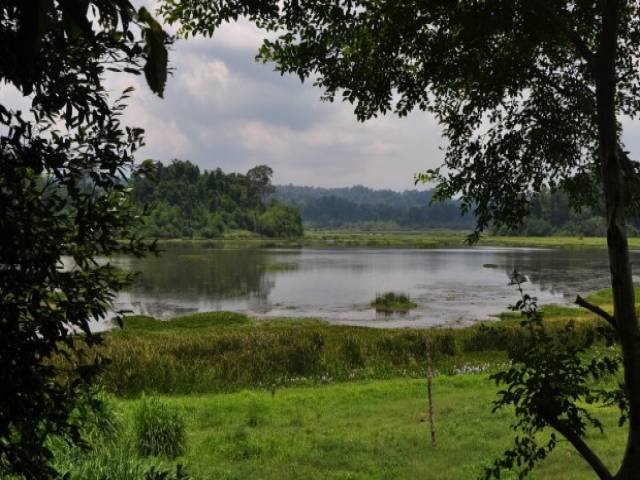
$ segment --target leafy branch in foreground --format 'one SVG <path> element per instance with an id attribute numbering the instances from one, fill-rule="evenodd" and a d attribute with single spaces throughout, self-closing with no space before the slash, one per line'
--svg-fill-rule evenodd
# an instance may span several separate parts
<path id="1" fill-rule="evenodd" d="M 604 425 L 582 404 L 617 404 L 621 411 L 620 425 L 626 420 L 628 407 L 622 386 L 611 389 L 593 387 L 598 380 L 618 373 L 621 361 L 619 357 L 606 356 L 587 360 L 585 353 L 600 336 L 611 338 L 609 326 L 604 327 L 595 335 L 590 335 L 586 342 L 579 343 L 575 338 L 573 321 L 568 322 L 565 328 L 555 335 L 550 335 L 545 328 L 542 313 L 538 310 L 537 298 L 524 293 L 520 274 L 514 270 L 510 285 L 516 285 L 522 298 L 509 309 L 520 312 L 524 318 L 521 325 L 529 334 L 522 350 L 513 353 L 510 368 L 491 375 L 491 379 L 502 389 L 498 393 L 500 398 L 495 402 L 493 411 L 513 405 L 517 420 L 511 425 L 516 434 L 513 447 L 486 469 L 484 478 L 500 478 L 500 471 L 518 467 L 520 479 L 524 477 L 557 446 L 559 440 L 555 432 L 569 441 L 590 465 L 602 480 L 613 478 L 607 467 L 585 442 L 584 438 L 588 428 L 594 428 L 602 432 Z M 547 435 L 541 435 L 549 427 L 556 431 Z"/>
<path id="2" fill-rule="evenodd" d="M 127 179 L 136 168 L 133 154 L 143 144 L 142 130 L 123 126 L 120 118 L 128 92 L 114 102 L 110 100 L 102 82 L 106 70 L 145 73 L 150 88 L 161 96 L 166 76 L 166 41 L 165 33 L 145 9 L 136 10 L 128 0 L 50 1 L 7 0 L 0 3 L 0 86 L 13 88 L 0 107 L 0 332 L 0 477 L 40 479 L 57 478 L 50 439 L 56 438 L 73 445 L 89 448 L 81 429 L 86 412 L 98 404 L 91 382 L 108 362 L 93 349 L 103 343 L 100 335 L 91 331 L 91 322 L 106 317 L 116 291 L 127 282 L 111 265 L 98 260 L 118 254 L 142 256 L 155 252 L 155 244 L 147 244 L 131 231 L 140 219 L 131 202 Z M 12 110 L 9 99 L 18 95 L 31 103 L 27 111 Z M 52 361 L 61 356 L 68 361 L 61 367 Z M 132 30 L 141 32 L 138 40 Z"/>

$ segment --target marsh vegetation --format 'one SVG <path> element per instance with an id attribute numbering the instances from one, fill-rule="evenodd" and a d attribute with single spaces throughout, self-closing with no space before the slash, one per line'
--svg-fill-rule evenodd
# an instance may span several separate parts
<path id="1" fill-rule="evenodd" d="M 509 445 L 509 411 L 491 415 L 496 388 L 487 375 L 508 364 L 511 355 L 523 347 L 527 335 L 515 313 L 505 313 L 500 320 L 463 329 L 380 329 L 332 325 L 319 320 L 285 318 L 258 320 L 236 312 L 209 312 L 164 321 L 142 316 L 126 318 L 123 329 L 105 333 L 106 353 L 114 361 L 99 380 L 116 425 L 111 434 L 115 441 L 101 440 L 101 448 L 89 455 L 66 454 L 60 468 L 71 471 L 71 479 L 97 478 L 95 471 L 114 479 L 136 479 L 151 468 L 178 476 L 178 464 L 194 479 L 217 478 L 435 478 L 464 479 L 478 477 L 486 466 Z M 543 309 L 550 334 L 561 332 L 571 317 L 575 325 L 573 341 L 584 344 L 603 324 L 591 312 L 547 305 Z M 558 448 L 532 478 L 590 479 L 585 462 L 568 449 Z M 617 428 L 618 409 L 588 407 L 607 425 L 606 436 L 594 431 L 588 434 L 605 458 L 618 458 L 624 444 L 624 431 Z M 424 421 L 426 409 L 426 340 L 430 343 L 435 374 L 434 394 L 439 444 L 437 450 L 431 450 L 428 426 Z M 610 312 L 611 292 L 604 291 L 588 298 Z M 615 354 L 617 347 L 599 343 L 590 355 Z M 616 377 L 601 378 L 602 386 L 619 381 Z M 516 472 L 505 472 L 503 478 L 515 478 Z M 158 439 L 141 443 L 145 435 Z M 169 444 L 164 453 L 159 446 Z"/>

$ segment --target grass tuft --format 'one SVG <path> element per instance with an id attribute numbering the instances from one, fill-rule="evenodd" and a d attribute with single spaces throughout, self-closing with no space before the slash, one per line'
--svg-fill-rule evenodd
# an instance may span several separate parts
<path id="1" fill-rule="evenodd" d="M 144 397 L 140 403 L 134 418 L 137 448 L 139 455 L 143 457 L 163 455 L 172 460 L 186 452 L 186 424 L 181 412 L 172 407 L 168 404 L 156 397 Z"/>
<path id="2" fill-rule="evenodd" d="M 382 294 L 376 294 L 376 299 L 370 304 L 378 311 L 385 311 L 389 312 L 396 311 L 405 311 L 417 307 L 416 303 L 411 301 L 409 295 L 404 293 L 388 292 Z"/>

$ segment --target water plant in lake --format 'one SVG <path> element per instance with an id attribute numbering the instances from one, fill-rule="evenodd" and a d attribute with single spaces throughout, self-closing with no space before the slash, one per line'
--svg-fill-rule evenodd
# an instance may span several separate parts
<path id="1" fill-rule="evenodd" d="M 417 307 L 416 303 L 411 301 L 409 295 L 403 293 L 387 292 L 383 294 L 376 294 L 376 299 L 370 304 L 378 311 L 406 311 Z"/>

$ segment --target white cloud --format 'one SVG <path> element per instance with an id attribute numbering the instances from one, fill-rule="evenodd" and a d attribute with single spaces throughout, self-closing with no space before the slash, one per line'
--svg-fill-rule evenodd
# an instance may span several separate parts
<path id="1" fill-rule="evenodd" d="M 178 73 L 176 80 L 179 89 L 183 90 L 185 94 L 189 95 L 196 101 L 219 107 L 217 108 L 226 109 L 225 101 L 228 97 L 228 89 L 231 78 L 229 70 L 223 61 L 217 59 L 209 60 L 201 56 L 192 56 L 189 62 L 189 69 Z"/>

